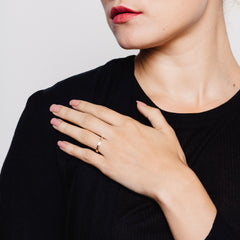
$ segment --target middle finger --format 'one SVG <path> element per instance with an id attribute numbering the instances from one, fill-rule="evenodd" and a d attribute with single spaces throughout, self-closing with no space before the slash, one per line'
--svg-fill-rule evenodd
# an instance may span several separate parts
<path id="1" fill-rule="evenodd" d="M 50 108 L 50 110 L 54 115 L 64 119 L 73 123 L 79 126 L 95 133 L 106 138 L 108 138 L 110 130 L 110 125 L 103 121 L 90 114 L 81 112 L 78 111 L 64 106 L 53 104 Z"/>

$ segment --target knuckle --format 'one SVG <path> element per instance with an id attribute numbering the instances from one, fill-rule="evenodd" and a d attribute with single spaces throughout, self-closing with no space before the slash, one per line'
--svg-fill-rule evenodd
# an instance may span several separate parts
<path id="1" fill-rule="evenodd" d="M 133 122 L 133 121 L 130 117 L 126 116 L 123 121 L 122 124 L 123 125 L 126 127 L 132 127 L 134 125 Z"/>
<path id="2" fill-rule="evenodd" d="M 75 155 L 75 150 L 76 150 L 74 146 L 72 145 L 70 145 L 68 151 L 70 155 Z"/>
<path id="3" fill-rule="evenodd" d="M 81 117 L 82 123 L 86 124 L 87 123 L 91 123 L 92 119 L 92 117 L 88 114 L 83 114 L 82 119 Z"/>
<path id="4" fill-rule="evenodd" d="M 91 158 L 92 156 L 92 151 L 88 149 L 84 149 L 82 153 L 82 156 L 83 160 L 87 161 L 88 163 Z"/>
<path id="5" fill-rule="evenodd" d="M 83 142 L 81 141 L 85 142 L 88 138 L 88 136 L 87 132 L 82 129 L 78 129 L 78 130 L 77 134 L 79 141 Z"/>
<path id="6" fill-rule="evenodd" d="M 158 114 L 160 114 L 160 110 L 158 108 L 154 108 L 153 111 L 153 113 L 157 115 Z"/>
<path id="7" fill-rule="evenodd" d="M 100 171 L 104 174 L 109 176 L 111 171 L 110 170 L 109 164 L 107 164 L 107 163 L 103 161 L 101 164 L 101 166 L 99 166 Z"/>
<path id="8" fill-rule="evenodd" d="M 85 108 L 85 104 L 84 101 L 79 100 L 78 106 L 77 107 L 82 110 L 86 109 Z"/>
<path id="9" fill-rule="evenodd" d="M 109 109 L 107 107 L 103 106 L 102 105 L 99 109 L 101 110 L 98 110 L 105 114 L 106 113 L 108 113 Z"/>
<path id="10" fill-rule="evenodd" d="M 59 124 L 59 129 L 64 132 L 67 132 L 68 128 L 68 127 L 67 123 L 66 123 L 62 121 L 60 125 Z"/>
<path id="11" fill-rule="evenodd" d="M 175 135 L 175 132 L 173 128 L 169 125 L 167 125 L 166 128 L 168 132 L 174 135 Z"/>
<path id="12" fill-rule="evenodd" d="M 61 116 L 64 118 L 66 118 L 68 116 L 69 112 L 67 108 L 66 107 L 62 107 L 60 111 Z"/>
<path id="13" fill-rule="evenodd" d="M 165 129 L 165 133 L 171 138 L 176 138 L 176 134 L 174 130 L 171 126 L 167 126 L 163 129 Z"/>
<path id="14" fill-rule="evenodd" d="M 108 110 L 107 107 L 99 105 L 98 106 L 95 110 L 95 112 L 97 116 L 106 115 L 108 114 Z"/>

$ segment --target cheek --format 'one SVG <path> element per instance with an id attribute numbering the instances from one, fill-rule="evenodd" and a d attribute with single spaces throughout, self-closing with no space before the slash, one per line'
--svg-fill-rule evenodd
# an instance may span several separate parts
<path id="1" fill-rule="evenodd" d="M 202 15 L 206 8 L 207 4 L 210 0 L 170 0 L 166 1 L 160 0 L 144 0 L 141 2 L 144 2 L 143 9 L 146 9 L 146 15 L 150 17 L 155 17 L 153 18 L 165 21 L 164 20 L 171 20 L 176 22 L 180 21 L 180 22 L 185 20 L 186 19 L 191 19 L 198 18 Z"/>
<path id="2" fill-rule="evenodd" d="M 141 49 L 153 47 L 162 45 L 167 42 L 175 38 L 179 35 L 185 30 L 189 28 L 195 24 L 201 17 L 205 11 L 208 0 L 170 0 L 167 2 L 159 4 L 162 1 L 156 0 L 152 0 L 155 4 L 146 5 L 145 10 L 143 15 L 131 23 L 130 22 L 124 25 L 116 26 L 109 21 L 109 25 L 113 32 L 120 46 L 126 49 Z"/>

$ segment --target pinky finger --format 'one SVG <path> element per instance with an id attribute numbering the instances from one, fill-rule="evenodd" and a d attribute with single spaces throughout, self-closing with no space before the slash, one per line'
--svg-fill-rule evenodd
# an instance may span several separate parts
<path id="1" fill-rule="evenodd" d="M 105 160 L 103 156 L 87 148 L 82 148 L 78 146 L 65 141 L 58 141 L 58 143 L 57 143 L 61 150 L 68 154 L 77 158 L 83 161 L 96 167 L 101 171 L 104 173 L 105 173 Z"/>

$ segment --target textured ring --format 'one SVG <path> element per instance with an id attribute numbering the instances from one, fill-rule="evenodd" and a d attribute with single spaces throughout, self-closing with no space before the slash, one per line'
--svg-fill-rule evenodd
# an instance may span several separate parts
<path id="1" fill-rule="evenodd" d="M 98 154 L 99 150 L 99 149 L 102 142 L 103 137 L 101 136 L 95 150 Z"/>

